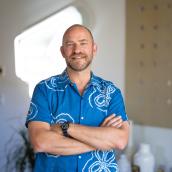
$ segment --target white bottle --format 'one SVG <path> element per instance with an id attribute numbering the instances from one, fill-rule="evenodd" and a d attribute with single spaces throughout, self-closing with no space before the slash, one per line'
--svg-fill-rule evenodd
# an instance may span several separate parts
<path id="1" fill-rule="evenodd" d="M 140 172 L 154 172 L 155 168 L 155 160 L 153 154 L 151 153 L 150 146 L 151 145 L 143 143 L 139 145 L 141 146 L 140 147 L 138 151 L 134 156 L 134 164 L 139 166 L 140 168 Z"/>
<path id="2" fill-rule="evenodd" d="M 131 166 L 125 154 L 121 154 L 120 159 L 118 161 L 119 171 L 122 172 L 131 172 Z"/>

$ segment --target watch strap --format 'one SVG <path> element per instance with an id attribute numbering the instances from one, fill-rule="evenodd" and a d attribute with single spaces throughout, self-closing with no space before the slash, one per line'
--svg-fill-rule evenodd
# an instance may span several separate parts
<path id="1" fill-rule="evenodd" d="M 63 134 L 65 137 L 69 137 L 69 135 L 67 131 L 69 127 L 69 122 L 65 122 L 61 124 L 60 125 L 60 126 L 62 130 Z"/>

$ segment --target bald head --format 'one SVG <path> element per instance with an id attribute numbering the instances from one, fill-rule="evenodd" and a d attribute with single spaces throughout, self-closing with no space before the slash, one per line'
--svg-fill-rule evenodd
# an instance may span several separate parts
<path id="1" fill-rule="evenodd" d="M 63 36 L 62 43 L 64 44 L 66 37 L 71 31 L 78 28 L 79 30 L 79 28 L 84 30 L 89 34 L 91 39 L 92 39 L 92 42 L 94 42 L 94 39 L 92 34 L 90 30 L 86 27 L 82 25 L 78 24 L 73 24 L 75 25 L 70 26 L 65 32 Z"/>

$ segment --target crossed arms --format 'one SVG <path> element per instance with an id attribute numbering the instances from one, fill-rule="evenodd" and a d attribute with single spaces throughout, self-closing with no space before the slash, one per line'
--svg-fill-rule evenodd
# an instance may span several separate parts
<path id="1" fill-rule="evenodd" d="M 68 130 L 68 134 L 72 137 L 64 137 L 60 128 L 59 124 L 55 124 L 50 126 L 48 123 L 35 121 L 29 122 L 28 126 L 29 136 L 35 152 L 44 152 L 57 155 L 70 155 L 79 154 L 87 152 L 98 149 L 101 150 L 120 149 L 124 149 L 127 144 L 128 140 L 129 130 L 129 125 L 127 121 L 123 122 L 120 117 L 116 117 L 112 114 L 104 120 L 102 124 L 98 127 L 90 127 L 82 125 L 76 124 L 71 124 Z"/>

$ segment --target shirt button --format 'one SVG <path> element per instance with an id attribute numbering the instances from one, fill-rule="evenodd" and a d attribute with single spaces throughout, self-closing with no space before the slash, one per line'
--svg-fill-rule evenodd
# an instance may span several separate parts
<path id="1" fill-rule="evenodd" d="M 84 118 L 85 117 L 81 117 L 82 121 Z"/>
<path id="2" fill-rule="evenodd" d="M 80 159 L 83 157 L 79 156 L 77 157 Z"/>

